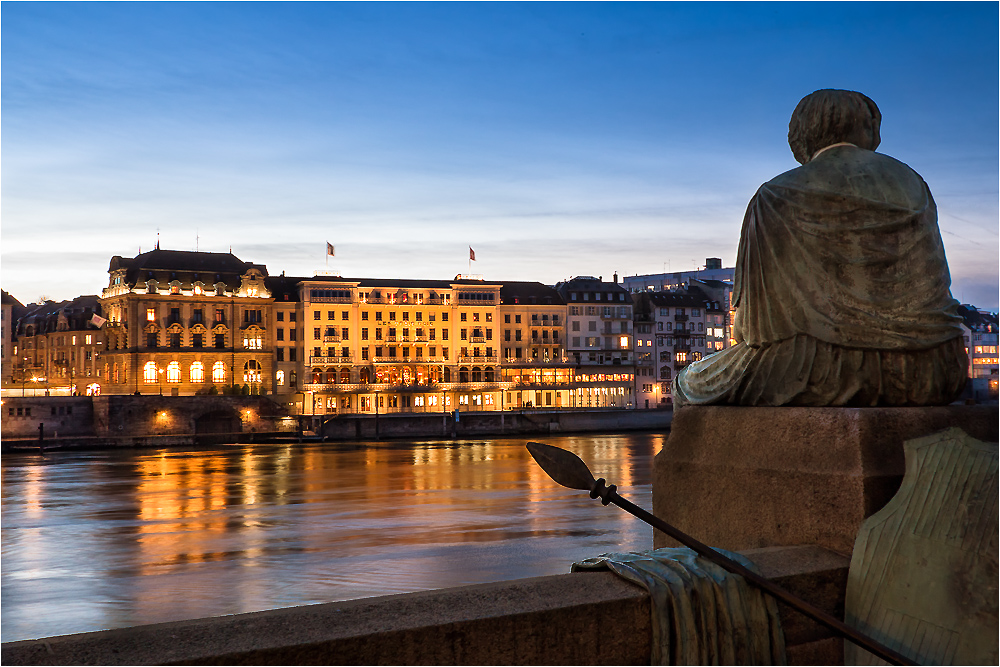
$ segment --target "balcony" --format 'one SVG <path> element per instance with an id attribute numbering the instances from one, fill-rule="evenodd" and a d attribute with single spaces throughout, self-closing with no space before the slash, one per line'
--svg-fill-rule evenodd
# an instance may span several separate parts
<path id="1" fill-rule="evenodd" d="M 343 303 L 348 304 L 353 303 L 353 297 L 310 297 L 308 301 L 315 303 Z"/>
<path id="2" fill-rule="evenodd" d="M 327 335 L 329 336 L 324 336 L 323 341 L 326 343 L 338 343 L 342 340 L 340 335 Z"/>
<path id="3" fill-rule="evenodd" d="M 486 338 L 484 336 L 480 335 L 472 335 L 474 336 L 470 336 L 469 341 L 473 343 L 484 343 L 486 342 Z"/>
<path id="4" fill-rule="evenodd" d="M 353 362 L 353 357 L 352 353 L 347 355 L 329 356 L 309 356 L 309 365 L 313 366 L 318 365 L 345 364 L 349 364 Z"/>
<path id="5" fill-rule="evenodd" d="M 498 363 L 498 356 L 457 356 L 457 363 L 464 364 L 494 364 Z"/>
<path id="6" fill-rule="evenodd" d="M 429 357 L 400 357 L 376 356 L 372 359 L 375 364 L 406 364 L 410 365 L 433 364 L 441 364 L 448 362 L 439 356 Z"/>
<path id="7" fill-rule="evenodd" d="M 675 314 L 674 319 L 675 322 L 687 322 L 689 319 L 689 315 Z"/>
<path id="8" fill-rule="evenodd" d="M 399 339 L 397 335 L 386 335 L 384 340 L 387 342 L 397 342 Z"/>

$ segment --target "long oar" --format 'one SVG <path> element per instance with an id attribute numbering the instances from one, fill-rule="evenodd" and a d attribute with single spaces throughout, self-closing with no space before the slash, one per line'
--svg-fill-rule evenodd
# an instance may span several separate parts
<path id="1" fill-rule="evenodd" d="M 917 665 L 913 661 L 810 604 L 793 595 L 779 586 L 681 531 L 617 494 L 615 485 L 606 486 L 604 478 L 595 479 L 585 462 L 570 451 L 536 442 L 529 442 L 526 447 L 540 467 L 557 483 L 568 488 L 589 491 L 592 499 L 600 498 L 603 505 L 614 504 L 663 532 L 728 571 L 740 575 L 769 594 L 890 664 L 901 665 Z"/>

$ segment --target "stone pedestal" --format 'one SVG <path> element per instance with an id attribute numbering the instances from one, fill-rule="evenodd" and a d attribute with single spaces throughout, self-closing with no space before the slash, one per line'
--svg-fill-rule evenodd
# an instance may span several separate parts
<path id="1" fill-rule="evenodd" d="M 653 507 L 656 515 L 706 544 L 734 551 L 772 546 L 817 545 L 849 556 L 862 520 L 882 508 L 898 489 L 905 469 L 902 442 L 955 426 L 979 440 L 997 442 L 999 413 L 996 406 L 955 406 L 912 408 L 777 408 L 715 406 L 687 406 L 675 412 L 669 438 L 654 462 Z M 677 546 L 664 535 L 654 531 L 654 546 Z"/>

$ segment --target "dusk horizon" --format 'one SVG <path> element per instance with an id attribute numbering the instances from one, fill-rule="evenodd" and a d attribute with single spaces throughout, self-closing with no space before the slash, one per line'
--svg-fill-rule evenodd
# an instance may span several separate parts
<path id="1" fill-rule="evenodd" d="M 102 292 L 111 256 L 130 257 L 153 248 L 229 252 L 278 274 L 311 276 L 319 269 L 358 277 L 445 280 L 469 271 L 468 248 L 477 252 L 470 271 L 494 282 L 517 280 L 554 284 L 580 274 L 609 277 L 693 270 L 712 256 L 733 267 L 745 208 L 760 185 L 797 165 L 786 143 L 788 120 L 798 100 L 819 87 L 858 90 L 875 100 L 883 115 L 881 152 L 907 163 L 926 180 L 935 198 L 956 300 L 998 310 L 997 6 L 973 3 L 755 4 L 210 4 L 7 4 L 4 30 L 3 288 L 26 304 L 45 295 L 57 301 Z M 325 243 L 337 246 L 327 264 Z"/>

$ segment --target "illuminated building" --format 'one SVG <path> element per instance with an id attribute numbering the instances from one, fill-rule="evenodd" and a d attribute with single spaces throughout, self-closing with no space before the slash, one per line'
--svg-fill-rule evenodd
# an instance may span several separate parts
<path id="1" fill-rule="evenodd" d="M 318 276 L 310 278 L 285 278 L 285 292 L 295 280 L 296 296 L 276 302 L 286 310 L 286 340 L 274 342 L 276 355 L 290 361 L 276 363 L 288 372 L 285 385 L 275 389 L 296 412 L 308 415 L 329 415 L 351 413 L 441 412 L 455 410 L 500 410 L 502 398 L 497 313 L 501 286 L 476 278 L 459 276 L 452 281 L 363 279 Z M 293 372 L 290 359 L 297 359 Z"/>
<path id="2" fill-rule="evenodd" d="M 958 313 L 963 319 L 963 332 L 965 336 L 965 345 L 969 360 L 969 380 L 965 395 L 977 402 L 998 399 L 998 380 L 1000 380 L 1000 358 L 998 338 L 998 314 L 978 309 L 974 306 L 964 304 L 959 306 Z"/>
<path id="3" fill-rule="evenodd" d="M 632 300 L 628 292 L 616 282 L 604 282 L 601 277 L 579 276 L 554 286 L 567 305 L 566 355 L 574 367 L 574 391 L 570 407 L 634 407 L 635 367 L 633 357 Z"/>
<path id="4" fill-rule="evenodd" d="M 44 392 L 57 395 L 86 394 L 100 394 L 102 390 L 99 361 L 104 345 L 104 333 L 100 328 L 101 307 L 97 295 L 90 295 L 63 302 L 50 301 L 29 306 L 17 322 L 16 341 L 12 349 L 14 385 L 20 384 L 23 392 L 30 387 L 36 393 Z"/>
<path id="5" fill-rule="evenodd" d="M 502 336 L 500 343 L 503 380 L 509 384 L 504 400 L 504 407 L 512 409 L 533 408 L 563 408 L 572 405 L 575 371 L 565 354 L 565 328 L 567 307 L 563 299 L 555 289 L 537 282 L 504 282 L 501 291 L 501 303 L 499 307 L 500 328 Z"/>
<path id="6" fill-rule="evenodd" d="M 109 282 L 100 299 L 107 319 L 105 326 L 107 345 L 100 364 L 105 393 L 191 395 L 225 392 L 264 393 L 273 386 L 273 358 L 269 333 L 273 302 L 265 282 L 267 275 L 265 266 L 244 262 L 230 253 L 187 252 L 156 249 L 133 258 L 113 257 L 109 267 Z"/>
<path id="7" fill-rule="evenodd" d="M 2 382 L 4 386 L 12 382 L 14 367 L 15 351 L 15 330 L 17 321 L 25 311 L 25 307 L 15 298 L 5 291 L 0 290 L 0 296 L 2 296 L 2 319 L 0 319 L 0 330 L 3 334 L 0 338 L 0 352 L 2 352 Z"/>

